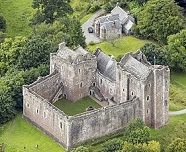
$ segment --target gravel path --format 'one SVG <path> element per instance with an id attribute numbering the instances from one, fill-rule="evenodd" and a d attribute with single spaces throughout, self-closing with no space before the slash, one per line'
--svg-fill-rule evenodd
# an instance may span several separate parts
<path id="1" fill-rule="evenodd" d="M 99 43 L 102 41 L 93 33 L 88 33 L 88 27 L 91 27 L 93 25 L 95 18 L 96 18 L 105 12 L 104 11 L 103 9 L 102 9 L 98 11 L 93 15 L 82 25 L 82 29 L 84 33 L 84 35 L 86 38 L 86 40 L 85 40 L 87 44 L 91 41 L 93 41 L 95 43 Z"/>
<path id="2" fill-rule="evenodd" d="M 184 114 L 186 114 L 186 109 L 178 111 L 175 111 L 169 112 L 169 115 L 172 116 Z"/>

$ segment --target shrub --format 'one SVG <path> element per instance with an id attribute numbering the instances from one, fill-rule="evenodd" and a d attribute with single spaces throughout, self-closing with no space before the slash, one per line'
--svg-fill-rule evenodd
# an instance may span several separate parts
<path id="1" fill-rule="evenodd" d="M 91 6 L 89 10 L 90 13 L 93 13 L 99 10 L 100 8 L 100 6 L 96 4 L 95 4 Z"/>
<path id="2" fill-rule="evenodd" d="M 93 41 L 90 41 L 89 44 L 91 46 L 95 44 Z"/>
<path id="3" fill-rule="evenodd" d="M 116 138 L 112 140 L 109 140 L 103 144 L 103 148 L 104 146 L 103 151 L 104 152 L 114 152 L 118 150 L 121 150 L 122 148 L 123 141 L 119 139 L 116 139 Z"/>
<path id="4" fill-rule="evenodd" d="M 78 146 L 80 147 L 75 148 L 72 150 L 70 151 L 73 152 L 90 152 L 88 148 L 83 146 Z"/>

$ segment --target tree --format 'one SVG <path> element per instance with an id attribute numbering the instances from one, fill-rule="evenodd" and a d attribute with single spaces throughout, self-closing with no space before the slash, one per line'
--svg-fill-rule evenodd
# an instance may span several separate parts
<path id="1" fill-rule="evenodd" d="M 133 144 L 137 144 L 142 143 L 140 144 L 147 143 L 150 139 L 150 131 L 149 127 L 145 126 L 145 125 L 141 119 L 138 118 L 129 123 L 125 129 L 124 130 L 124 139 L 127 141 L 132 143 Z"/>
<path id="2" fill-rule="evenodd" d="M 9 119 L 13 118 L 16 113 L 15 109 L 14 105 L 15 107 L 15 103 L 12 98 L 12 92 L 10 92 L 10 88 L 7 87 L 1 79 L 0 86 L 0 124 L 7 122 Z"/>
<path id="3" fill-rule="evenodd" d="M 69 36 L 67 38 L 66 43 L 67 41 L 67 46 L 74 47 L 78 46 L 79 45 L 83 46 L 81 47 L 86 47 L 85 38 L 85 36 L 83 34 L 80 22 L 79 21 L 77 18 L 73 17 L 73 18 L 69 20 L 69 23 L 71 24 L 66 25 L 67 29 L 67 34 L 69 34 Z"/>
<path id="4" fill-rule="evenodd" d="M 41 0 L 43 1 L 39 0 L 33 0 L 33 4 L 32 6 L 33 8 L 39 10 L 36 13 L 38 14 L 34 16 L 36 17 L 40 16 L 44 22 L 45 21 L 47 22 L 45 23 L 49 23 L 51 24 L 58 18 L 66 16 L 68 14 L 72 14 L 73 12 L 73 10 L 70 5 L 70 0 Z"/>
<path id="5" fill-rule="evenodd" d="M 123 141 L 119 139 L 114 139 L 106 141 L 103 145 L 104 148 L 103 148 L 102 152 L 114 152 L 122 149 L 122 147 Z"/>
<path id="6" fill-rule="evenodd" d="M 172 141 L 172 143 L 168 146 L 167 151 L 170 152 L 185 152 L 186 150 L 186 139 L 176 138 L 176 139 Z"/>
<path id="7" fill-rule="evenodd" d="M 176 71 L 186 71 L 186 30 L 183 30 L 178 33 L 173 35 L 172 35 L 168 37 L 168 43 L 167 48 L 169 55 L 169 59 L 170 63 L 169 64 L 172 69 Z"/>
<path id="8" fill-rule="evenodd" d="M 159 41 L 161 43 L 166 43 L 167 41 L 167 36 L 174 34 L 180 31 L 183 27 L 183 22 L 184 24 L 183 17 L 180 12 L 180 7 L 174 3 L 174 0 L 150 0 L 152 1 L 148 1 L 140 15 L 138 19 L 138 27 L 140 31 L 140 33 L 148 38 L 152 38 Z"/>
<path id="9" fill-rule="evenodd" d="M 147 59 L 152 65 L 155 64 L 164 65 L 168 65 L 168 52 L 159 46 L 155 44 L 151 43 L 147 43 L 142 47 L 139 49 L 144 53 L 147 58 Z"/>
<path id="10" fill-rule="evenodd" d="M 0 31 L 5 32 L 6 30 L 6 22 L 5 18 L 1 15 L 0 16 Z"/>
<path id="11" fill-rule="evenodd" d="M 121 152 L 160 152 L 160 146 L 159 142 L 153 141 L 149 141 L 148 143 L 138 144 L 133 144 L 125 141 L 123 145 L 123 150 L 122 148 Z"/>
<path id="12" fill-rule="evenodd" d="M 49 58 L 51 47 L 51 42 L 45 39 L 43 39 L 39 36 L 34 36 L 29 39 L 28 40 L 23 49 L 20 53 L 19 62 L 19 68 L 23 68 L 24 70 L 28 69 L 32 67 L 37 67 L 41 64 L 49 64 Z"/>

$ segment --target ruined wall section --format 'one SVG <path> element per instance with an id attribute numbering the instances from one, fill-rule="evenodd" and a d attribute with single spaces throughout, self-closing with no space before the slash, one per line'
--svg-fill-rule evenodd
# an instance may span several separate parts
<path id="1" fill-rule="evenodd" d="M 135 118 L 140 117 L 139 112 L 139 102 L 138 98 L 137 98 L 132 101 L 121 103 L 115 105 L 92 111 L 82 114 L 70 117 L 69 120 L 69 127 L 70 125 L 69 131 L 70 129 L 69 135 L 69 139 L 70 143 L 69 146 L 72 147 L 75 145 L 85 142 L 87 140 L 100 137 L 123 129 L 127 124 L 127 123 Z"/>
<path id="2" fill-rule="evenodd" d="M 54 98 L 56 93 L 62 88 L 62 83 L 60 83 L 59 74 L 60 73 L 54 72 L 53 73 L 45 77 L 42 77 L 40 78 L 35 82 L 29 86 L 29 89 L 37 94 L 42 97 L 51 102 L 53 98 Z"/>
<path id="3" fill-rule="evenodd" d="M 30 90 L 29 91 L 29 86 L 23 86 L 23 116 L 30 122 L 38 128 L 45 132 L 48 135 L 54 139 L 66 148 L 68 147 L 68 116 L 58 109 L 45 99 L 39 95 L 34 92 Z"/>

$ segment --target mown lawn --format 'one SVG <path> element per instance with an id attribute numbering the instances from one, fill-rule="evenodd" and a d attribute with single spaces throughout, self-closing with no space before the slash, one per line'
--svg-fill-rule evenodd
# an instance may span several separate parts
<path id="1" fill-rule="evenodd" d="M 59 145 L 53 140 L 46 135 L 44 134 L 35 127 L 33 126 L 24 119 L 22 117 L 22 113 L 19 113 L 15 118 L 4 125 L 0 127 L 0 143 L 5 143 L 6 145 L 6 152 L 23 152 L 24 147 L 26 147 L 25 151 L 28 152 L 35 152 L 36 150 L 36 143 L 38 146 L 38 152 L 65 152 L 65 149 Z"/>
<path id="2" fill-rule="evenodd" d="M 171 143 L 175 138 L 186 138 L 186 114 L 182 115 L 176 116 L 171 116 L 170 119 L 169 123 L 165 126 L 159 129 L 151 129 L 151 131 L 152 139 L 160 142 L 161 146 L 162 149 L 166 149 L 164 148 Z"/>
<path id="3" fill-rule="evenodd" d="M 31 6 L 33 1 L 34 0 L 0 0 L 0 14 L 1 14 L 5 17 L 7 24 L 7 33 L 10 37 L 21 36 L 26 36 L 31 32 L 31 28 L 28 25 L 29 21 L 34 13 L 34 8 L 33 10 Z"/>
<path id="4" fill-rule="evenodd" d="M 89 44 L 88 48 L 91 52 L 95 51 L 97 47 L 101 48 L 103 52 L 104 52 L 110 55 L 114 55 L 116 57 L 119 55 L 123 55 L 128 52 L 134 52 L 141 48 L 145 43 L 152 42 L 148 40 L 141 40 L 131 36 L 125 36 L 119 39 L 113 40 L 115 44 L 114 45 L 116 46 L 113 46 L 113 43 L 109 42 L 106 41 L 98 44 L 92 45 L 90 46 Z"/>
<path id="5" fill-rule="evenodd" d="M 186 73 L 172 73 L 171 75 L 171 79 L 170 96 L 170 110 L 173 111 L 184 109 L 186 108 Z"/>
<path id="6" fill-rule="evenodd" d="M 68 115 L 70 116 L 78 114 L 85 112 L 86 112 L 86 109 L 90 106 L 94 107 L 95 108 L 100 108 L 101 106 L 89 97 L 84 97 L 84 98 L 78 101 L 74 102 L 74 103 L 69 101 L 65 99 L 58 100 L 58 101 L 54 103 L 54 105 L 63 111 Z"/>

